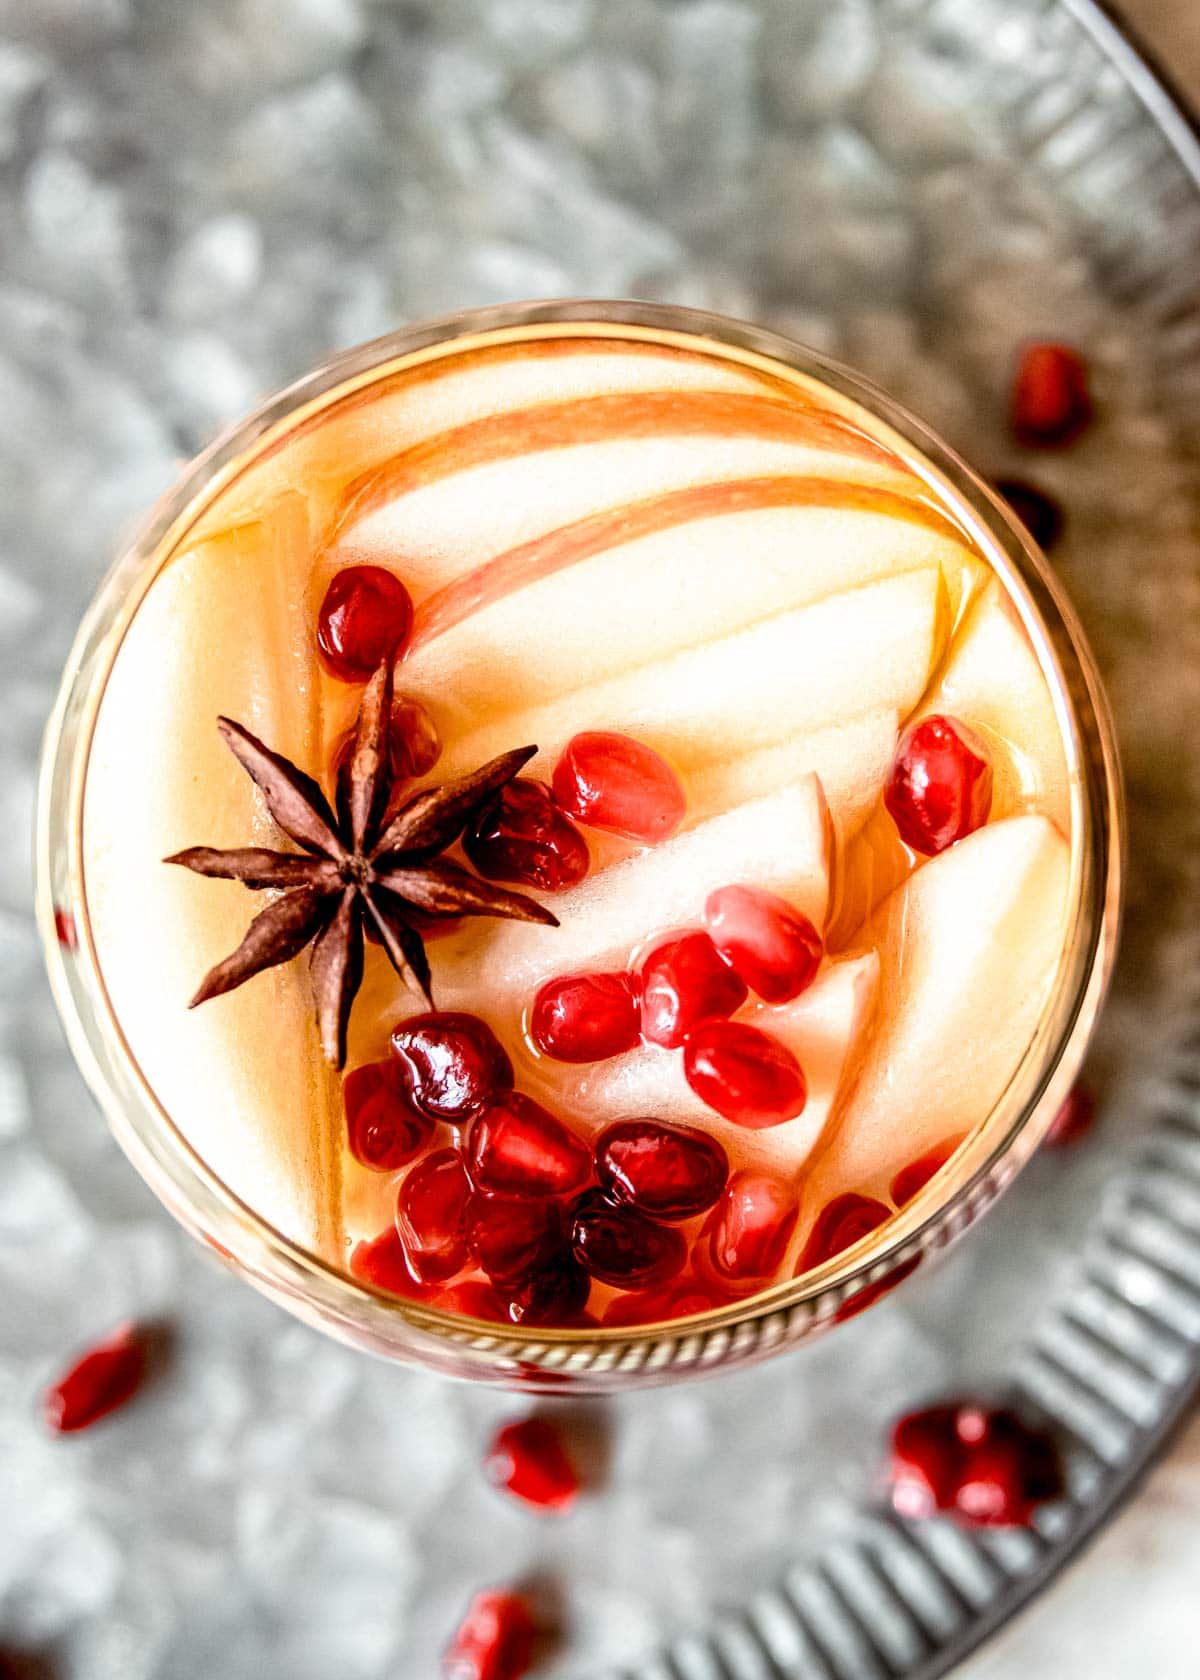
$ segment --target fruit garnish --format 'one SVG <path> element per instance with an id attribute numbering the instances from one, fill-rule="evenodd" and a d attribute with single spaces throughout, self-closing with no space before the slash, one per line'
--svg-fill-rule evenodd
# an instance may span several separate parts
<path id="1" fill-rule="evenodd" d="M 694 1278 L 677 1279 L 661 1288 L 625 1293 L 613 1297 L 604 1310 L 602 1322 L 605 1327 L 623 1327 L 641 1324 L 657 1323 L 710 1311 L 724 1303 L 716 1293 Z"/>
<path id="2" fill-rule="evenodd" d="M 706 1228 L 709 1233 L 709 1259 L 716 1272 L 727 1279 L 744 1282 L 769 1278 L 781 1264 L 798 1218 L 798 1201 L 795 1189 L 769 1174 L 747 1169 L 733 1173 Z"/>
<path id="3" fill-rule="evenodd" d="M 1038 1505 L 1062 1495 L 1064 1482 L 1058 1450 L 1050 1434 L 1030 1426 L 1009 1408 L 993 1408 L 971 1403 L 938 1405 L 903 1416 L 893 1428 L 891 1447 L 892 1504 L 901 1516 L 914 1519 L 948 1511 L 972 1526 L 1026 1525 Z"/>
<path id="4" fill-rule="evenodd" d="M 912 1200 L 949 1160 L 964 1140 L 961 1135 L 941 1142 L 907 1165 L 894 1177 L 888 1193 L 898 1209 Z"/>
<path id="5" fill-rule="evenodd" d="M 408 1095 L 401 1069 L 392 1061 L 363 1064 L 345 1076 L 342 1091 L 349 1150 L 363 1166 L 376 1171 L 391 1171 L 408 1163 L 427 1145 L 433 1133 L 433 1121 L 414 1109 Z"/>
<path id="6" fill-rule="evenodd" d="M 454 1123 L 463 1123 L 514 1086 L 511 1060 L 490 1027 L 479 1017 L 465 1012 L 435 1011 L 404 1019 L 391 1033 L 391 1049 L 414 1107 L 432 1119 Z"/>
<path id="7" fill-rule="evenodd" d="M 393 661 L 401 654 L 410 634 L 412 622 L 412 602 L 407 589 L 396 576 L 382 567 L 366 565 L 345 567 L 332 578 L 318 612 L 316 642 L 323 662 L 333 676 L 350 683 L 366 682 L 383 661 Z"/>
<path id="8" fill-rule="evenodd" d="M 991 810 L 993 776 L 987 749 L 979 738 L 959 720 L 936 714 L 922 719 L 903 733 L 883 799 L 904 842 L 923 855 L 936 855 L 984 825 Z"/>
<path id="9" fill-rule="evenodd" d="M 594 731 L 577 734 L 569 741 L 556 766 L 552 778 L 553 792 L 562 810 L 579 822 L 652 844 L 670 837 L 678 828 L 686 812 L 686 797 L 677 773 L 658 752 L 625 734 Z"/>
<path id="10" fill-rule="evenodd" d="M 466 1211 L 466 1231 L 469 1251 L 481 1268 L 498 1287 L 510 1284 L 552 1263 L 566 1247 L 566 1226 L 562 1207 L 551 1198 L 521 1199 L 505 1196 L 490 1196 L 476 1191 L 470 1197 Z"/>
<path id="11" fill-rule="evenodd" d="M 548 1418 L 531 1417 L 502 1426 L 492 1438 L 483 1461 L 484 1473 L 490 1483 L 538 1510 L 563 1514 L 576 1502 L 580 1488 L 580 1477 L 568 1455 L 559 1429 Z"/>
<path id="12" fill-rule="evenodd" d="M 148 1357 L 148 1340 L 139 1326 L 126 1322 L 82 1355 L 43 1395 L 41 1409 L 44 1423 L 57 1433 L 74 1432 L 88 1427 L 128 1402 L 140 1387 L 146 1372 Z"/>
<path id="13" fill-rule="evenodd" d="M 822 938 L 809 918 L 778 895 L 758 887 L 733 884 L 709 893 L 704 910 L 707 932 L 720 955 L 751 991 L 768 1003 L 780 1004 L 793 1000 L 812 982 L 819 968 L 823 952 Z"/>
<path id="14" fill-rule="evenodd" d="M 419 1282 L 443 1282 L 467 1266 L 466 1211 L 472 1188 L 460 1155 L 452 1148 L 431 1152 L 414 1167 L 401 1184 L 396 1199 L 396 1227 L 410 1271 Z"/>
<path id="15" fill-rule="evenodd" d="M 520 1680 L 530 1667 L 536 1630 L 532 1615 L 524 1600 L 509 1592 L 487 1591 L 476 1595 L 443 1656 L 442 1663 L 443 1680 Z"/>
<path id="16" fill-rule="evenodd" d="M 351 1251 L 347 1264 L 351 1276 L 374 1287 L 412 1300 L 423 1301 L 429 1299 L 430 1290 L 413 1276 L 404 1247 L 393 1224 L 375 1238 L 358 1242 Z"/>
<path id="17" fill-rule="evenodd" d="M 387 748 L 394 785 L 424 776 L 433 768 L 441 754 L 442 746 L 438 730 L 426 707 L 417 699 L 400 694 L 394 696 L 387 732 Z M 348 774 L 354 753 L 355 731 L 349 730 L 332 760 L 335 781 Z"/>
<path id="18" fill-rule="evenodd" d="M 352 764 L 333 811 L 316 781 L 227 717 L 217 721 L 223 739 L 259 788 L 274 822 L 303 850 L 189 848 L 165 860 L 206 876 L 236 880 L 253 889 L 284 889 L 253 920 L 240 946 L 208 972 L 189 1007 L 234 989 L 264 969 L 291 960 L 312 941 L 310 972 L 322 1049 L 328 1063 L 343 1067 L 349 1014 L 363 976 L 363 921 L 370 919 L 397 974 L 431 1001 L 429 964 L 412 913 L 494 916 L 558 925 L 553 914 L 534 901 L 479 879 L 457 864 L 438 859 L 491 796 L 512 779 L 537 748 L 519 748 L 462 777 L 415 794 L 388 820 L 392 776 L 386 742 L 392 695 L 392 668 L 385 660 L 366 687 L 358 716 Z"/>
<path id="19" fill-rule="evenodd" d="M 64 950 L 75 951 L 78 947 L 78 931 L 73 913 L 57 907 L 53 912 L 56 940 Z"/>
<path id="20" fill-rule="evenodd" d="M 556 803 L 548 786 L 530 777 L 513 780 L 482 808 L 463 836 L 463 849 L 480 874 L 490 879 L 515 882 L 545 891 L 558 892 L 579 883 L 588 872 L 590 857 L 585 839 Z"/>
<path id="21" fill-rule="evenodd" d="M 514 1092 L 484 1110 L 472 1123 L 467 1144 L 469 1173 L 476 1188 L 490 1194 L 521 1199 L 566 1196 L 581 1188 L 591 1176 L 591 1157 L 585 1145 L 557 1118 L 532 1099 Z"/>
<path id="22" fill-rule="evenodd" d="M 1064 1148 L 1077 1144 L 1090 1130 L 1096 1118 L 1096 1105 L 1094 1095 L 1087 1085 L 1081 1082 L 1074 1086 L 1061 1106 L 1046 1135 L 1044 1142 L 1049 1148 Z"/>
<path id="23" fill-rule="evenodd" d="M 514 1324 L 535 1327 L 568 1327 L 581 1325 L 590 1290 L 589 1276 L 569 1251 L 561 1250 L 514 1282 L 496 1284 L 508 1318 Z"/>
<path id="24" fill-rule="evenodd" d="M 1031 447 L 1058 447 L 1071 443 L 1086 429 L 1093 416 L 1086 364 L 1078 352 L 1060 343 L 1038 342 L 1026 344 L 1020 355 L 1011 393 L 1010 419 L 1013 432 L 1019 442 Z"/>
<path id="25" fill-rule="evenodd" d="M 891 1210 L 881 1201 L 852 1192 L 847 1192 L 835 1198 L 822 1209 L 809 1235 L 796 1270 L 796 1275 L 817 1267 L 855 1244 L 891 1218 Z"/>
<path id="26" fill-rule="evenodd" d="M 595 1142 L 593 1154 L 596 1176 L 608 1200 L 619 1205 L 628 1205 L 655 1219 L 681 1220 L 707 1211 L 718 1199 L 727 1181 L 730 1166 L 724 1149 L 713 1137 L 695 1128 L 667 1124 L 648 1118 L 619 1121 L 606 1127 Z"/>
<path id="27" fill-rule="evenodd" d="M 704 1022 L 690 1034 L 684 1046 L 684 1072 L 688 1085 L 702 1101 L 732 1123 L 754 1129 L 771 1127 L 795 1118 L 802 1112 L 808 1095 L 804 1072 L 794 1055 L 779 1040 L 749 1023 L 720 1020 Z"/>
<path id="28" fill-rule="evenodd" d="M 486 1321 L 506 1322 L 507 1316 L 499 1297 L 491 1284 L 475 1279 L 468 1279 L 452 1285 L 432 1298 L 431 1304 L 442 1311 L 453 1312 L 469 1317 Z"/>
<path id="29" fill-rule="evenodd" d="M 546 983 L 536 993 L 529 1020 L 529 1034 L 536 1047 L 546 1055 L 561 1062 L 582 1064 L 604 1060 L 636 1048 L 641 1037 L 639 988 L 635 977 L 621 971 L 561 976 Z"/>
<path id="30" fill-rule="evenodd" d="M 656 1223 L 632 1207 L 616 1207 L 599 1191 L 589 1191 L 576 1203 L 571 1220 L 571 1245 L 575 1257 L 591 1276 L 620 1289 L 636 1289 L 665 1282 L 682 1270 L 688 1251 L 683 1237 L 677 1230 Z"/>
<path id="31" fill-rule="evenodd" d="M 1043 550 L 1048 550 L 1056 543 L 1062 532 L 1064 520 L 1062 509 L 1051 496 L 1026 480 L 1003 479 L 995 481 L 997 490 Z"/>
<path id="32" fill-rule="evenodd" d="M 641 986 L 641 1032 L 649 1042 L 668 1048 L 680 1048 L 691 1031 L 702 1022 L 731 1016 L 747 998 L 747 986 L 724 960 L 707 933 L 698 930 L 664 941 L 648 953 L 639 966 Z"/>

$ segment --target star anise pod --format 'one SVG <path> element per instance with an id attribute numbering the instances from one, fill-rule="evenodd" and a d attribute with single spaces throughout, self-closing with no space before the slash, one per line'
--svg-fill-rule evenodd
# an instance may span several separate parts
<path id="1" fill-rule="evenodd" d="M 393 784 L 387 739 L 392 707 L 392 669 L 386 661 L 367 685 L 358 715 L 352 751 L 332 807 L 317 782 L 236 722 L 221 716 L 217 727 L 236 758 L 258 786 L 274 821 L 302 850 L 189 848 L 165 860 L 207 876 L 238 880 L 252 889 L 282 889 L 254 919 L 238 948 L 208 972 L 190 1007 L 233 989 L 264 969 L 290 960 L 312 942 L 310 968 L 320 1037 L 327 1062 L 343 1066 L 349 1013 L 362 980 L 364 927 L 370 925 L 398 974 L 432 1003 L 429 966 L 419 924 L 430 917 L 495 916 L 558 925 L 554 915 L 531 898 L 499 887 L 438 856 L 459 837 L 484 804 L 506 785 L 538 750 L 531 745 L 505 753 L 470 774 L 417 793 L 391 815 Z"/>

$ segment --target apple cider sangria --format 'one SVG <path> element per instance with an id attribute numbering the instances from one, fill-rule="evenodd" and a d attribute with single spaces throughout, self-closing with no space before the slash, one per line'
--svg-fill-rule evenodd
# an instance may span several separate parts
<path id="1" fill-rule="evenodd" d="M 265 419 L 161 533 L 109 626 L 80 787 L 74 916 L 128 1066 L 207 1173 L 281 1239 L 411 1309 L 549 1331 L 659 1324 L 737 1303 L 876 1239 L 987 1124 L 1028 1050 L 1055 984 L 1072 920 L 1072 830 L 1083 771 L 1013 582 L 972 534 L 927 458 L 842 388 L 715 334 L 649 325 L 625 319 L 537 319 L 425 337 Z"/>

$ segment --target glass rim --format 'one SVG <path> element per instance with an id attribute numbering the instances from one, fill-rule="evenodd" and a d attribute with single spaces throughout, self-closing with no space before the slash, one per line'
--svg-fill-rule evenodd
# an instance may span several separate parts
<path id="1" fill-rule="evenodd" d="M 260 1282 L 294 1299 L 306 1294 L 338 1320 L 365 1315 L 386 1341 L 400 1321 L 447 1344 L 468 1342 L 527 1357 L 534 1349 L 595 1344 L 605 1348 L 714 1331 L 828 1299 L 831 1309 L 931 1246 L 938 1233 L 970 1222 L 972 1200 L 991 1201 L 987 1187 L 1029 1131 L 1084 1011 L 1107 976 L 1119 913 L 1123 810 L 1114 730 L 1093 660 L 1074 612 L 1032 538 L 998 494 L 921 420 L 838 360 L 754 324 L 680 306 L 573 298 L 491 306 L 414 324 L 338 353 L 226 429 L 186 467 L 122 550 L 95 594 L 71 650 L 45 738 L 39 782 L 36 845 L 37 908 L 52 988 L 75 1058 L 122 1148 L 176 1218 Z M 109 1000 L 86 916 L 78 930 L 81 962 L 69 969 L 56 931 L 54 882 L 64 816 L 72 904 L 86 910 L 81 828 L 87 765 L 99 705 L 123 636 L 158 572 L 192 527 L 248 467 L 293 438 L 299 426 L 385 377 L 388 361 L 408 368 L 421 351 L 451 355 L 462 338 L 521 339 L 533 329 L 590 330 L 593 337 L 651 334 L 765 368 L 811 378 L 858 404 L 897 440 L 908 466 L 924 478 L 1005 583 L 1047 678 L 1071 773 L 1070 912 L 1055 977 L 1032 1038 L 1003 1093 L 942 1171 L 878 1229 L 815 1269 L 706 1312 L 652 1324 L 555 1329 L 499 1325 L 401 1298 L 365 1283 L 278 1230 L 221 1179 L 179 1130 L 140 1069 Z M 120 1060 L 142 1097 L 136 1117 L 101 1063 L 89 1027 L 117 1042 Z M 1054 1116 L 1046 1112 L 1012 1170 L 1031 1154 Z M 62 753 L 67 724 L 83 717 L 85 732 Z M 103 652 L 99 682 L 89 667 Z"/>

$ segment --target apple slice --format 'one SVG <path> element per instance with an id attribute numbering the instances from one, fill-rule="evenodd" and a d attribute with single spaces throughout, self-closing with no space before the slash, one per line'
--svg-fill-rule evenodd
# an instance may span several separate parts
<path id="1" fill-rule="evenodd" d="M 728 1123 L 697 1097 L 684 1079 L 681 1055 L 649 1046 L 607 1062 L 574 1068 L 542 1062 L 537 1066 L 550 1102 L 558 1101 L 578 1116 L 581 1124 L 595 1131 L 617 1118 L 645 1113 L 666 1121 L 700 1126 L 719 1140 L 736 1166 L 752 1166 L 794 1179 L 825 1129 L 848 1070 L 861 1051 L 864 1033 L 875 1006 L 880 961 L 873 951 L 850 961 L 827 965 L 808 990 L 791 1003 L 777 1008 L 758 1004 L 741 1010 L 737 1018 L 753 1023 L 782 1041 L 800 1061 L 808 1083 L 808 1101 L 797 1119 L 757 1132 Z"/>
<path id="2" fill-rule="evenodd" d="M 896 491 L 844 482 L 827 472 L 814 477 L 778 476 L 699 485 L 616 508 L 558 530 L 478 569 L 444 605 L 442 632 L 422 641 L 436 599 L 418 607 L 413 648 L 405 662 L 405 686 L 431 696 L 451 691 L 465 718 L 524 708 L 846 590 L 885 577 L 939 565 L 954 569 L 965 552 L 931 511 Z"/>
<path id="3" fill-rule="evenodd" d="M 164 866 L 162 858 L 193 844 L 279 846 L 279 835 L 257 792 L 217 734 L 217 715 L 230 714 L 302 766 L 310 761 L 316 708 L 311 631 L 304 605 L 310 535 L 305 498 L 289 493 L 263 510 L 261 519 L 178 554 L 159 575 L 129 628 L 101 701 L 85 791 L 83 822 L 84 885 L 101 975 L 125 1039 L 148 1084 L 187 1142 L 225 1184 L 285 1235 L 340 1260 L 336 1084 L 321 1061 L 305 964 L 269 969 L 239 990 L 189 1012 L 188 1002 L 207 969 L 237 946 L 261 901 L 243 888 Z"/>
<path id="4" fill-rule="evenodd" d="M 457 740 L 438 772 L 445 775 L 483 763 L 513 744 L 536 742 L 542 750 L 530 773 L 547 775 L 570 737 L 589 728 L 625 731 L 659 751 L 681 771 L 821 729 L 872 710 L 893 709 L 906 714 L 918 700 L 940 651 L 946 628 L 946 595 L 939 567 L 927 567 L 835 595 L 813 605 L 780 614 L 746 630 L 577 691 L 547 705 L 493 720 Z M 511 663 L 538 657 L 535 647 L 511 649 Z"/>
<path id="5" fill-rule="evenodd" d="M 434 994 L 440 1008 L 473 1010 L 484 1015 L 503 1038 L 531 1002 L 537 986 L 554 975 L 627 964 L 641 945 L 663 931 L 700 922 L 707 893 L 733 880 L 755 883 L 785 896 L 821 927 L 828 900 L 830 831 L 827 808 L 816 778 L 810 776 L 775 794 L 728 812 L 653 848 L 629 856 L 552 900 L 560 927 L 480 919 L 429 945 Z"/>
<path id="6" fill-rule="evenodd" d="M 818 775 L 840 840 L 843 844 L 859 830 L 878 801 L 891 771 L 900 722 L 896 710 L 877 710 L 831 727 L 694 769 L 686 781 L 689 825 L 783 786 L 808 772 Z"/>
<path id="7" fill-rule="evenodd" d="M 1066 835 L 1070 821 L 1070 786 L 1062 735 L 1047 682 L 1026 634 L 998 579 L 993 578 L 976 600 L 951 643 L 943 671 L 921 703 L 918 716 L 940 711 L 961 719 L 997 749 L 993 755 L 993 819 L 1036 808 L 1050 817 Z"/>
<path id="8" fill-rule="evenodd" d="M 865 1060 L 805 1185 L 801 1224 L 803 1234 L 834 1195 L 850 1190 L 885 1200 L 895 1174 L 939 1143 L 971 1132 L 984 1121 L 1018 1067 L 1038 1021 L 1061 953 L 1069 883 L 1069 846 L 1053 823 L 1042 815 L 1025 815 L 990 824 L 924 864 L 880 906 L 859 944 L 879 950 L 880 1008 Z"/>
<path id="9" fill-rule="evenodd" d="M 857 944 L 863 927 L 882 901 L 902 883 L 922 861 L 901 839 L 891 815 L 881 803 L 874 806 L 864 822 L 840 852 L 829 921 L 826 931 L 826 949 L 831 952 L 841 952 Z"/>

